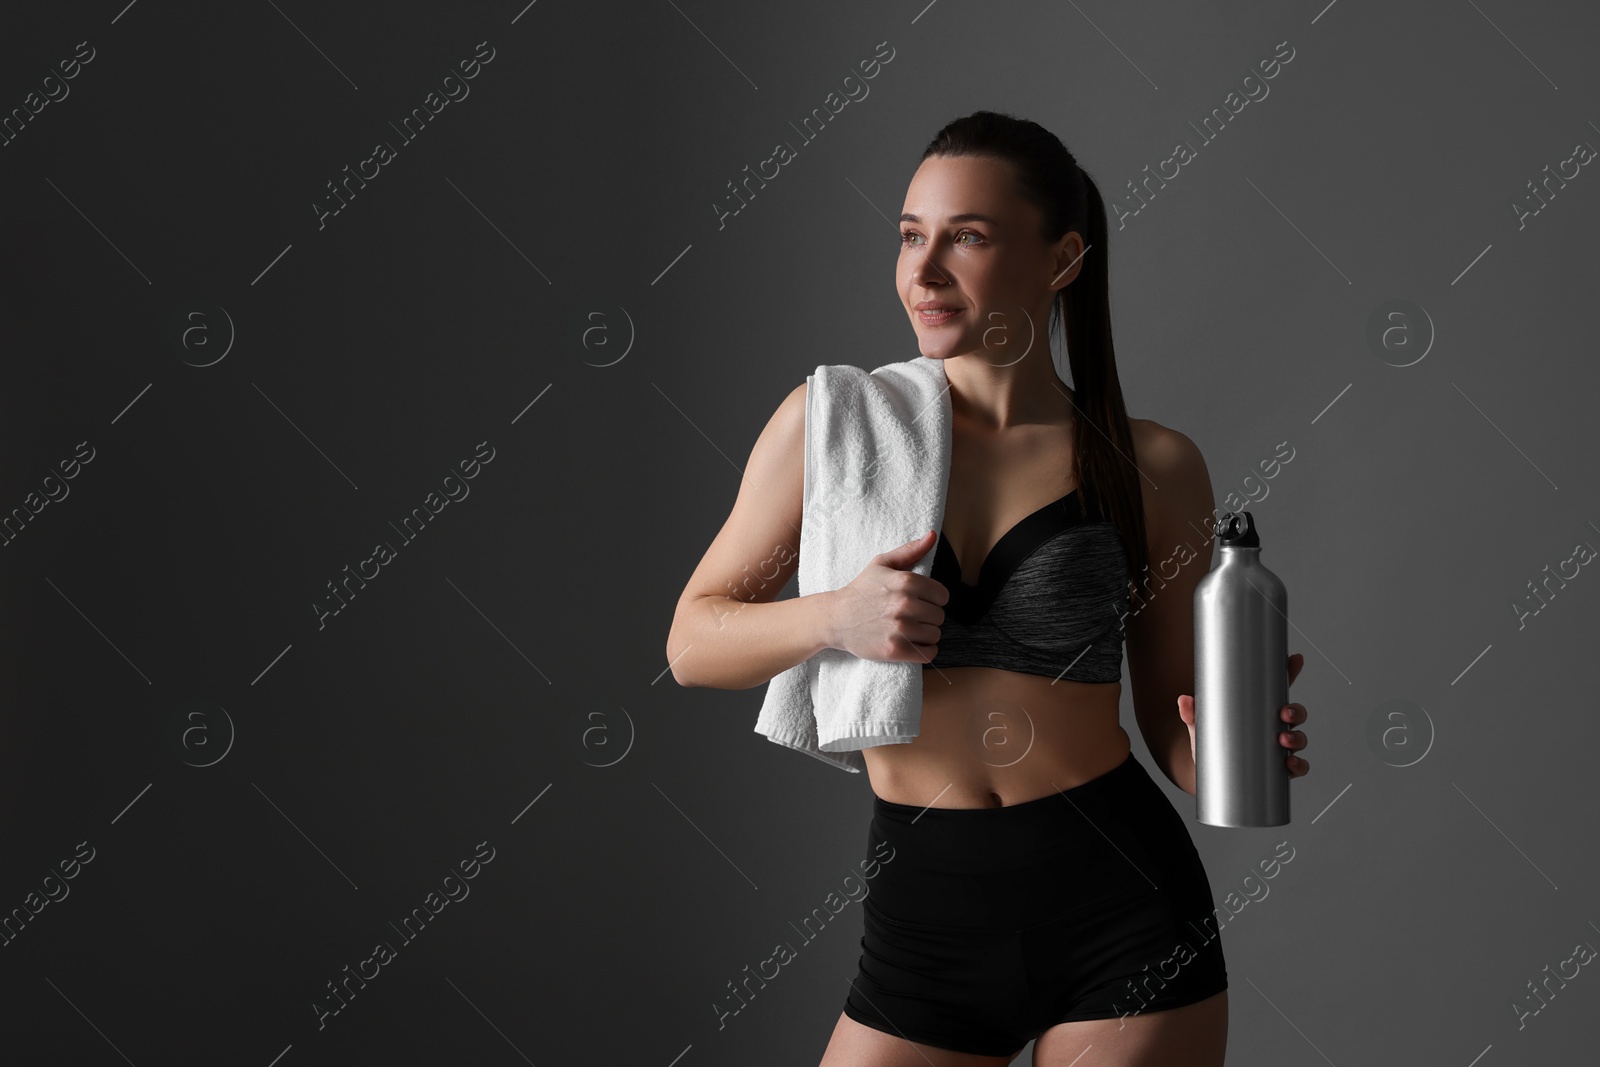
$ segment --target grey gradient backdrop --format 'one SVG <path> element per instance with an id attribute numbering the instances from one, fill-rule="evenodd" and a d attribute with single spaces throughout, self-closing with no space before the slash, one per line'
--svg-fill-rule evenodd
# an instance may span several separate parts
<path id="1" fill-rule="evenodd" d="M 1232 1065 L 1571 1063 L 1593 1050 L 1600 977 L 1550 980 L 1580 944 L 1600 945 L 1593 766 L 1598 583 L 1584 563 L 1600 541 L 1594 450 L 1597 176 L 1569 158 L 1600 143 L 1593 10 L 1577 3 L 1432 0 L 1420 3 L 803 3 L 209 4 L 111 1 L 10 7 L 0 20 L 0 112 L 29 111 L 6 128 L 3 317 L 4 854 L 0 883 L 6 1063 L 815 1064 L 855 972 L 862 915 L 853 901 L 807 941 L 792 926 L 838 897 L 864 851 L 870 784 L 753 734 L 761 693 L 678 688 L 662 651 L 677 594 L 732 505 L 752 442 L 781 398 L 821 362 L 872 367 L 918 354 L 894 290 L 895 218 L 922 146 L 945 121 L 983 107 L 1030 117 L 1063 136 L 1112 202 L 1141 208 L 1128 185 L 1188 141 L 1196 156 L 1138 211 L 1110 224 L 1114 335 L 1130 414 L 1183 430 L 1204 450 L 1220 507 L 1250 506 L 1289 597 L 1312 772 L 1292 784 L 1293 824 L 1263 831 L 1205 828 L 1173 786 L 1227 918 Z M 479 49 L 494 56 L 409 144 L 392 127 Z M 396 154 L 339 212 L 318 220 L 328 186 L 385 140 Z M 727 188 L 783 141 L 797 156 L 735 215 Z M 383 540 L 396 553 L 335 615 L 313 607 Z M 809 143 L 795 126 L 844 94 L 882 41 L 894 54 Z M 394 954 L 336 1015 L 329 988 L 387 941 Z M 742 1005 L 729 991 L 786 940 L 798 955 Z M 394 527 L 413 509 L 465 490 L 409 541 Z M 398 923 L 447 891 L 455 896 L 410 940 Z M 1294 54 L 1269 82 L 1251 77 L 1284 41 Z M 1285 840 L 1295 853 L 1270 881 L 1252 876 Z M 1124 723 L 1147 762 L 1125 685 Z"/>

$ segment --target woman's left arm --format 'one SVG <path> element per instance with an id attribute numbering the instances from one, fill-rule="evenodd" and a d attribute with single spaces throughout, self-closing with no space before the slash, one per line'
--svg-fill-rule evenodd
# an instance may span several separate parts
<path id="1" fill-rule="evenodd" d="M 1211 570 L 1216 516 L 1208 471 L 1200 450 L 1186 435 L 1149 420 L 1131 420 L 1143 495 L 1149 563 L 1146 583 L 1136 582 L 1125 633 L 1130 682 L 1136 720 L 1153 759 L 1170 780 L 1188 794 L 1195 795 L 1194 657 L 1193 604 L 1195 586 Z M 1307 744 L 1303 732 L 1284 730 L 1279 735 L 1291 779 L 1308 772 L 1310 763 L 1293 754 Z M 1303 723 L 1308 715 L 1303 705 L 1291 703 L 1280 710 L 1280 719 L 1289 726 Z M 1288 676 L 1291 685 L 1305 659 L 1297 653 L 1289 657 Z"/>

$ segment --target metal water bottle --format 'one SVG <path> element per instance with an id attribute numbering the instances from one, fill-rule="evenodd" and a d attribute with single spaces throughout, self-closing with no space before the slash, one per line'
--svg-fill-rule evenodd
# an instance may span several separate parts
<path id="1" fill-rule="evenodd" d="M 1280 579 L 1260 563 L 1260 543 L 1251 513 L 1227 512 L 1217 524 L 1219 560 L 1199 582 L 1194 593 L 1195 738 L 1197 822 L 1223 827 L 1269 827 L 1290 823 L 1289 776 L 1278 732 L 1288 728 L 1278 714 L 1288 702 L 1286 588 Z"/>

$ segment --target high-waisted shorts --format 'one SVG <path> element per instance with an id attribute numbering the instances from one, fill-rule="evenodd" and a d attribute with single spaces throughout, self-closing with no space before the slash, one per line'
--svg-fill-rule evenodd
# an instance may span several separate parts
<path id="1" fill-rule="evenodd" d="M 1226 968 L 1208 880 L 1184 820 L 1132 753 L 1118 768 L 1088 782 L 1032 801 L 994 808 L 922 808 L 875 799 L 867 853 L 882 865 L 863 901 L 862 954 L 843 1011 L 860 1024 L 923 1044 L 969 1053 L 1010 1056 L 1058 1022 L 1130 1016 L 1188 1005 L 1227 989 Z"/>

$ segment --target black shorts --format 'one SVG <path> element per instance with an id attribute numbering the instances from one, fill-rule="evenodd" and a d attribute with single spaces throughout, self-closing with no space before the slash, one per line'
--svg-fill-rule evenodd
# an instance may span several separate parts
<path id="1" fill-rule="evenodd" d="M 855 1022 L 914 1041 L 961 1052 L 1012 1055 L 1056 1023 L 1142 1014 L 1191 1004 L 1227 989 L 1226 967 L 1207 877 L 1184 820 L 1132 753 L 1117 769 L 1073 788 L 1022 804 L 980 809 L 921 808 L 874 799 L 867 853 L 882 865 L 863 903 L 862 954 L 843 1009 Z"/>

